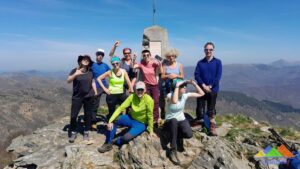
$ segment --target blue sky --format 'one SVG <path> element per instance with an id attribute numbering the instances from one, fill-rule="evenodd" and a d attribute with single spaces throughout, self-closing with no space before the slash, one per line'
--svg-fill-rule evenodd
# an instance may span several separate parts
<path id="1" fill-rule="evenodd" d="M 141 49 L 142 36 L 144 28 L 152 26 L 152 0 L 18 0 L 0 0 L 0 56 L 1 60 L 0 71 L 10 71 L 34 69 L 41 70 L 69 70 L 76 65 L 76 59 L 79 54 L 90 54 L 93 58 L 96 48 L 103 48 L 108 53 L 115 40 L 121 40 L 121 45 L 117 52 L 120 56 L 122 47 L 131 47 L 135 53 L 140 53 Z M 221 59 L 224 64 L 239 63 L 269 63 L 279 59 L 284 59 L 288 61 L 300 61 L 300 30 L 300 1 L 296 0 L 283 1 L 279 0 L 232 0 L 228 1 L 222 0 L 211 1 L 197 0 L 156 0 L 156 24 L 168 29 L 170 44 L 181 52 L 178 60 L 187 66 L 193 66 L 203 55 L 203 46 L 205 42 L 210 41 L 214 42 L 216 46 L 215 56 Z M 108 61 L 107 57 L 103 60 Z"/>

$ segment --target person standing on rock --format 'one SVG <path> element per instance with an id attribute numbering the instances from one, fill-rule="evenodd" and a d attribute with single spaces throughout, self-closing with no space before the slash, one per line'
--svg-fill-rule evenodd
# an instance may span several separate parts
<path id="1" fill-rule="evenodd" d="M 102 153 L 109 151 L 113 148 L 112 145 L 113 143 L 119 146 L 128 142 L 145 131 L 146 129 L 149 133 L 149 137 L 152 138 L 156 137 L 153 131 L 153 112 L 154 102 L 152 98 L 146 92 L 146 87 L 145 83 L 140 81 L 136 85 L 135 93 L 131 94 L 116 110 L 113 114 L 109 121 L 107 125 L 106 139 L 104 144 L 97 150 Z M 114 139 L 118 126 L 122 126 L 129 127 L 129 131 L 124 135 L 115 139 Z M 127 109 L 129 107 L 131 107 L 131 112 L 128 114 L 124 114 L 119 116 L 121 112 Z"/>
<path id="2" fill-rule="evenodd" d="M 196 120 L 203 120 L 205 112 L 208 116 L 210 120 L 210 134 L 214 136 L 216 136 L 217 135 L 216 130 L 216 120 L 215 122 L 216 108 L 215 110 L 217 95 L 219 91 L 219 84 L 222 74 L 222 65 L 221 60 L 218 59 L 214 57 L 213 53 L 215 48 L 214 44 L 212 42 L 208 42 L 204 45 L 204 49 L 205 57 L 199 61 L 198 62 L 194 73 L 195 79 L 200 87 L 204 90 L 205 94 L 204 97 L 198 98 L 197 101 L 196 116 L 197 114 Z M 207 104 L 207 113 L 205 110 L 205 104 Z"/>
<path id="3" fill-rule="evenodd" d="M 147 94 L 151 96 L 153 98 L 154 102 L 154 109 L 153 113 L 154 117 L 154 122 L 157 126 L 160 117 L 159 116 L 159 96 L 160 92 L 159 89 L 158 80 L 156 76 L 156 74 L 158 71 L 162 72 L 162 70 L 161 63 L 156 60 L 151 58 L 151 54 L 149 50 L 143 50 L 142 53 L 142 59 L 141 63 L 133 65 L 135 69 L 139 69 L 142 75 L 142 79 L 143 81 L 146 85 Z"/>
<path id="4" fill-rule="evenodd" d="M 111 116 L 114 112 L 117 105 L 123 103 L 127 97 L 126 93 L 125 92 L 124 93 L 125 89 L 124 83 L 126 82 L 128 84 L 129 92 L 133 92 L 133 89 L 129 78 L 127 73 L 124 69 L 120 68 L 120 63 L 121 61 L 119 57 L 112 57 L 111 62 L 113 69 L 106 72 L 97 78 L 97 81 L 107 95 L 106 97 L 106 101 L 108 106 L 109 113 L 107 116 L 107 120 L 109 120 Z M 108 78 L 109 83 L 108 88 L 103 84 L 102 80 L 106 78 Z"/>
<path id="5" fill-rule="evenodd" d="M 190 138 L 194 135 L 193 134 L 191 127 L 188 120 L 185 118 L 184 111 L 185 104 L 187 99 L 191 97 L 198 98 L 202 97 L 204 94 L 203 90 L 198 86 L 194 80 L 183 81 L 182 79 L 173 79 L 172 86 L 173 92 L 168 94 L 167 97 L 167 102 L 166 121 L 165 126 L 168 132 L 170 132 L 171 136 L 171 149 L 169 155 L 170 160 L 175 164 L 179 166 L 180 162 L 177 156 L 177 150 L 179 151 L 183 151 L 183 138 Z M 186 92 L 186 88 L 187 84 L 189 84 L 193 85 L 196 90 L 196 92 Z"/>
<path id="6" fill-rule="evenodd" d="M 95 93 L 92 86 L 93 80 L 93 74 L 91 68 L 92 62 L 90 56 L 86 55 L 79 55 L 77 61 L 79 66 L 78 68 L 74 68 L 70 73 L 67 79 L 68 84 L 69 83 L 73 82 L 73 89 L 71 109 L 71 113 L 69 133 L 69 142 L 72 143 L 74 142 L 77 136 L 77 118 L 81 108 L 83 105 L 84 113 L 84 127 L 83 140 L 88 141 L 89 139 L 89 132 L 88 132 L 91 126 L 91 119 L 93 107 L 92 98 L 95 94 Z"/>
<path id="7" fill-rule="evenodd" d="M 97 125 L 96 127 L 97 120 L 96 116 L 100 103 L 101 96 L 104 92 L 105 95 L 105 93 L 97 81 L 97 78 L 106 72 L 110 70 L 110 68 L 106 63 L 102 62 L 103 58 L 104 58 L 105 54 L 103 49 L 98 49 L 95 54 L 96 54 L 96 63 L 93 63 L 91 69 L 92 67 L 93 77 L 96 84 L 96 89 L 97 91 L 94 100 L 93 104 L 94 104 L 92 115 L 92 128 L 93 130 L 97 130 Z M 102 82 L 105 87 L 107 87 L 108 86 L 106 80 L 102 78 Z"/>

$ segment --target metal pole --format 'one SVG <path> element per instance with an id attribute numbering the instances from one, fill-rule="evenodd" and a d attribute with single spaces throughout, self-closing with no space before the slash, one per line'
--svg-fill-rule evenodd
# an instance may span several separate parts
<path id="1" fill-rule="evenodd" d="M 156 13 L 155 4 L 155 0 L 153 0 L 153 25 L 155 25 L 155 11 Z"/>

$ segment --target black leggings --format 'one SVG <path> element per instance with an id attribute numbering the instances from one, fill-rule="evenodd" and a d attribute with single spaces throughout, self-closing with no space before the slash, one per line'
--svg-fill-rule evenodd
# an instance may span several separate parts
<path id="1" fill-rule="evenodd" d="M 167 123 L 166 123 L 168 131 L 171 133 L 171 148 L 177 149 L 177 142 L 179 139 L 186 138 L 190 138 L 194 135 L 193 134 L 191 127 L 189 123 L 186 119 L 182 121 L 176 121 L 178 120 L 174 118 L 172 119 L 167 121 Z"/>
<path id="2" fill-rule="evenodd" d="M 70 127 L 70 131 L 75 131 L 77 127 L 77 118 L 81 108 L 83 105 L 84 113 L 84 122 L 85 127 L 84 131 L 88 131 L 90 129 L 91 125 L 91 119 L 93 107 L 92 98 L 90 97 L 87 98 L 73 99 L 72 100 L 71 110 Z"/>
<path id="3" fill-rule="evenodd" d="M 197 119 L 203 119 L 205 113 L 207 112 L 207 113 L 209 117 L 214 117 L 212 116 L 216 115 L 216 111 L 215 107 L 216 105 L 217 93 L 213 92 L 209 92 L 211 93 L 204 93 L 206 94 L 202 97 L 198 97 L 197 99 L 197 103 L 196 112 Z M 207 109 L 205 112 L 205 105 L 207 101 Z"/>
<path id="4" fill-rule="evenodd" d="M 127 96 L 125 92 L 124 93 L 118 94 L 111 94 L 106 96 L 106 100 L 108 107 L 109 114 L 107 116 L 107 120 L 109 120 L 109 119 L 112 115 L 114 112 L 116 108 L 116 105 L 120 105 L 126 100 Z"/>

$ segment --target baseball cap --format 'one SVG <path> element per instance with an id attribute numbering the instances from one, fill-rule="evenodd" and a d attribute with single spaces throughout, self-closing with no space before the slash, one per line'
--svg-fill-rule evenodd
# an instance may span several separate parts
<path id="1" fill-rule="evenodd" d="M 98 48 L 96 52 L 96 56 L 102 55 L 103 57 L 105 55 L 105 51 L 103 49 L 99 48 Z"/>
<path id="2" fill-rule="evenodd" d="M 136 83 L 136 90 L 140 89 L 144 89 L 145 91 L 146 88 L 145 83 L 141 81 L 140 81 Z"/>
<path id="3" fill-rule="evenodd" d="M 111 58 L 111 63 L 121 62 L 120 58 L 116 56 L 115 56 Z"/>

